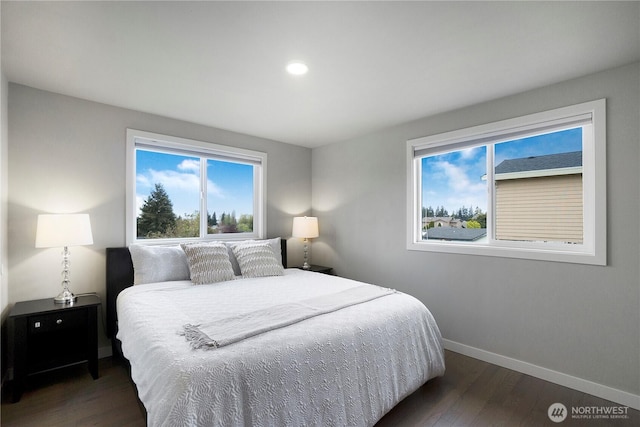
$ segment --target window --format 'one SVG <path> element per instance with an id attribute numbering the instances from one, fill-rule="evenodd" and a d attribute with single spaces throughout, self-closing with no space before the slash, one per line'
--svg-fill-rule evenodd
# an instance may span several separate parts
<path id="1" fill-rule="evenodd" d="M 266 154 L 259 152 L 128 129 L 127 134 L 127 196 L 126 211 L 127 243 L 164 242 L 205 239 L 228 239 L 264 238 L 265 225 L 265 198 Z"/>
<path id="2" fill-rule="evenodd" d="M 407 141 L 408 175 L 408 249 L 533 259 L 606 265 L 606 180 L 605 99 L 461 130 Z"/>

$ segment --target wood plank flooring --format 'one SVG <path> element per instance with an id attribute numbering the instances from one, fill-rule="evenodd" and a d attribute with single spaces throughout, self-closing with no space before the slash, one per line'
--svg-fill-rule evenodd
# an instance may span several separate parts
<path id="1" fill-rule="evenodd" d="M 446 351 L 446 364 L 447 370 L 444 376 L 430 381 L 400 403 L 378 422 L 377 427 L 442 426 L 581 426 L 587 427 L 622 426 L 640 426 L 640 411 L 629 408 L 626 413 L 628 418 L 618 419 L 591 418 L 573 419 L 571 413 L 573 407 L 619 407 L 620 405 L 558 385 L 456 353 Z M 552 422 L 548 415 L 549 406 L 555 403 L 562 403 L 567 409 L 569 413 L 568 417 L 560 423 Z"/>
<path id="2" fill-rule="evenodd" d="M 376 427 L 443 426 L 623 426 L 640 426 L 640 412 L 628 408 L 627 419 L 572 419 L 570 414 L 562 423 L 554 423 L 549 418 L 547 412 L 550 405 L 557 402 L 565 405 L 570 413 L 573 407 L 611 407 L 619 405 L 529 376 L 455 353 L 446 351 L 447 372 L 444 377 L 432 380 L 405 399 L 380 420 Z M 100 360 L 100 378 L 94 381 L 83 364 L 30 378 L 28 387 L 19 403 L 10 403 L 9 388 L 3 391 L 0 419 L 2 427 L 21 426 L 65 426 L 145 426 L 145 413 L 136 397 L 136 392 L 124 367 L 108 358 Z"/>
<path id="3" fill-rule="evenodd" d="M 0 416 L 0 422 L 3 427 L 17 426 L 26 427 L 114 426 L 146 426 L 144 409 L 140 407 L 135 388 L 129 377 L 125 367 L 108 358 L 99 360 L 99 379 L 93 380 L 88 371 L 86 363 L 30 377 L 27 387 L 19 403 L 10 403 L 10 387 L 3 392 Z"/>

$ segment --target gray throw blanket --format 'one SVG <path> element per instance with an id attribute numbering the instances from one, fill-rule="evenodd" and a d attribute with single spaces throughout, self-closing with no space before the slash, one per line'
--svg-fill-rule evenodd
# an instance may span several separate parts
<path id="1" fill-rule="evenodd" d="M 271 330 L 284 327 L 304 320 L 313 317 L 339 310 L 343 308 L 368 301 L 397 292 L 395 290 L 371 285 L 364 285 L 338 292 L 307 299 L 301 301 L 277 305 L 245 314 L 230 317 L 212 322 L 195 325 L 186 324 L 179 333 L 185 336 L 193 349 L 212 349 L 228 345 Z"/>

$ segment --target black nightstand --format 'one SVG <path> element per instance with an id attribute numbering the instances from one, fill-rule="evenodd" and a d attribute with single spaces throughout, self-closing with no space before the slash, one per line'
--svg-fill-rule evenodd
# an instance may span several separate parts
<path id="1" fill-rule="evenodd" d="M 89 371 L 94 379 L 98 378 L 98 333 L 97 310 L 101 303 L 99 297 L 95 295 L 79 296 L 74 304 L 55 304 L 53 298 L 38 300 L 19 302 L 14 305 L 9 315 L 9 337 L 13 363 L 13 402 L 19 401 L 23 391 L 27 376 L 77 363 L 88 362 Z"/>
<path id="2" fill-rule="evenodd" d="M 304 271 L 318 272 L 324 274 L 335 275 L 332 267 L 321 266 L 319 265 L 315 265 L 311 264 L 309 269 Z M 302 267 L 298 267 L 299 269 L 303 269 Z"/>

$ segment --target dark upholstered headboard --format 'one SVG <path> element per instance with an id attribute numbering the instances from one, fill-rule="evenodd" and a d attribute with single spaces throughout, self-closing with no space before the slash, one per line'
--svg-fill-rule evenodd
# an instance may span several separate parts
<path id="1" fill-rule="evenodd" d="M 117 357 L 122 356 L 119 343 L 115 337 L 117 332 L 117 322 L 116 301 L 120 292 L 133 285 L 134 277 L 134 271 L 130 253 L 127 247 L 106 248 L 106 288 L 107 308 L 106 312 L 107 316 L 107 333 L 112 342 L 113 357 Z M 285 239 L 281 239 L 281 250 L 283 267 L 287 268 L 287 248 Z"/>

